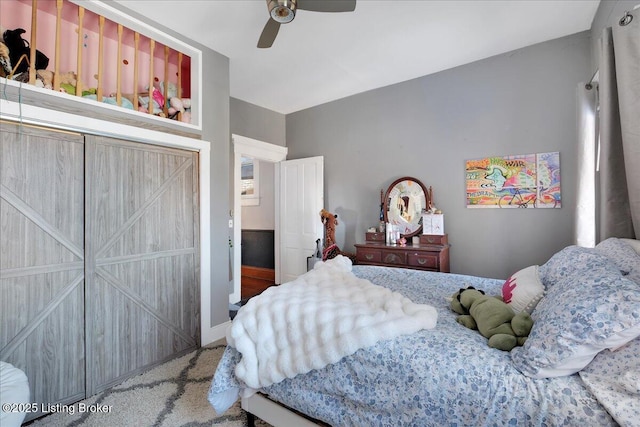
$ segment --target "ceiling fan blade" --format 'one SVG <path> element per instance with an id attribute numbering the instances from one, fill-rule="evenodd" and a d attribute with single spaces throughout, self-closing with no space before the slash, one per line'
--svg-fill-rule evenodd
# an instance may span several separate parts
<path id="1" fill-rule="evenodd" d="M 266 24 L 259 39 L 257 46 L 259 48 L 267 48 L 271 47 L 278 33 L 281 24 L 274 20 L 270 18 Z"/>
<path id="2" fill-rule="evenodd" d="M 356 0 L 297 0 L 297 9 L 318 12 L 351 12 L 355 10 L 356 6 Z"/>

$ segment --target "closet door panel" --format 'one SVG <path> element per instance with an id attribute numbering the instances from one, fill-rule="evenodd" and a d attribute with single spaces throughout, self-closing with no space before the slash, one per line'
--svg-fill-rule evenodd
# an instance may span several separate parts
<path id="1" fill-rule="evenodd" d="M 2 122 L 0 152 L 0 266 L 0 358 L 24 370 L 29 380 L 32 402 L 53 404 L 71 402 L 85 397 L 84 352 L 84 157 L 83 139 L 80 135 L 26 127 L 22 127 Z M 28 420 L 38 414 L 30 414 Z"/>
<path id="2" fill-rule="evenodd" d="M 197 347 L 199 340 L 199 241 L 198 172 L 197 153 L 99 137 L 86 136 L 87 217 L 86 222 L 87 325 L 88 393 L 92 394 L 110 386 L 135 373 Z"/>

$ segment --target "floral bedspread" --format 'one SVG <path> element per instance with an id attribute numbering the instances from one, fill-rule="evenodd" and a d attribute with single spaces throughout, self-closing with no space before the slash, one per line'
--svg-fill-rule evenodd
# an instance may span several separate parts
<path id="1" fill-rule="evenodd" d="M 532 379 L 521 374 L 512 364 L 509 353 L 487 347 L 487 340 L 476 331 L 467 329 L 456 322 L 447 298 L 460 288 L 473 286 L 491 295 L 499 295 L 503 280 L 487 279 L 469 276 L 370 266 L 354 266 L 353 271 L 357 276 L 402 293 L 416 303 L 425 303 L 436 307 L 439 316 L 436 328 L 381 342 L 371 347 L 362 349 L 334 364 L 268 387 L 262 391 L 275 400 L 333 426 L 560 426 L 617 425 L 588 389 L 578 375 L 549 379 Z M 243 390 L 243 385 L 236 378 L 232 370 L 242 355 L 229 346 L 216 370 L 209 393 L 209 400 L 218 412 L 226 410 Z"/>

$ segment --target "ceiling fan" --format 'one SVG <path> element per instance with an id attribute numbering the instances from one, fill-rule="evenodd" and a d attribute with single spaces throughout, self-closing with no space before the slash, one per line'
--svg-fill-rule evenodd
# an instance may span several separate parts
<path id="1" fill-rule="evenodd" d="M 305 10 L 317 12 L 351 12 L 355 10 L 356 0 L 266 0 L 270 17 L 263 30 L 258 42 L 257 48 L 267 48 L 271 47 L 278 33 L 281 24 L 285 24 L 290 22 L 295 18 L 296 10 Z"/>

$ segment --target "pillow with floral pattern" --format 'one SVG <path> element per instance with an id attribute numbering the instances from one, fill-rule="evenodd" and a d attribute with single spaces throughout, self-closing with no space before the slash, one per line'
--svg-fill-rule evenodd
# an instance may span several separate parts
<path id="1" fill-rule="evenodd" d="M 555 254 L 544 264 L 540 268 L 540 278 L 547 291 L 557 283 L 567 277 L 578 275 L 590 275 L 597 274 L 602 275 L 608 273 L 615 274 L 619 272 L 618 267 L 613 263 L 609 259 L 606 255 L 593 248 L 589 248 L 572 245 L 561 250 Z"/>
<path id="2" fill-rule="evenodd" d="M 622 276 L 617 267 L 612 271 L 602 268 L 598 262 L 598 267 L 592 271 L 579 272 L 561 277 L 552 287 L 547 288 L 545 297 L 538 304 L 533 314 L 534 324 L 525 345 L 511 350 L 511 357 L 515 367 L 528 376 L 535 378 L 544 378 L 570 375 L 583 369 L 601 350 L 620 346 L 640 335 L 640 287 L 634 282 Z"/>
<path id="3" fill-rule="evenodd" d="M 604 255 L 619 268 L 623 275 L 639 284 L 640 284 L 640 256 L 626 240 L 615 238 L 609 238 L 599 243 L 595 249 Z"/>

